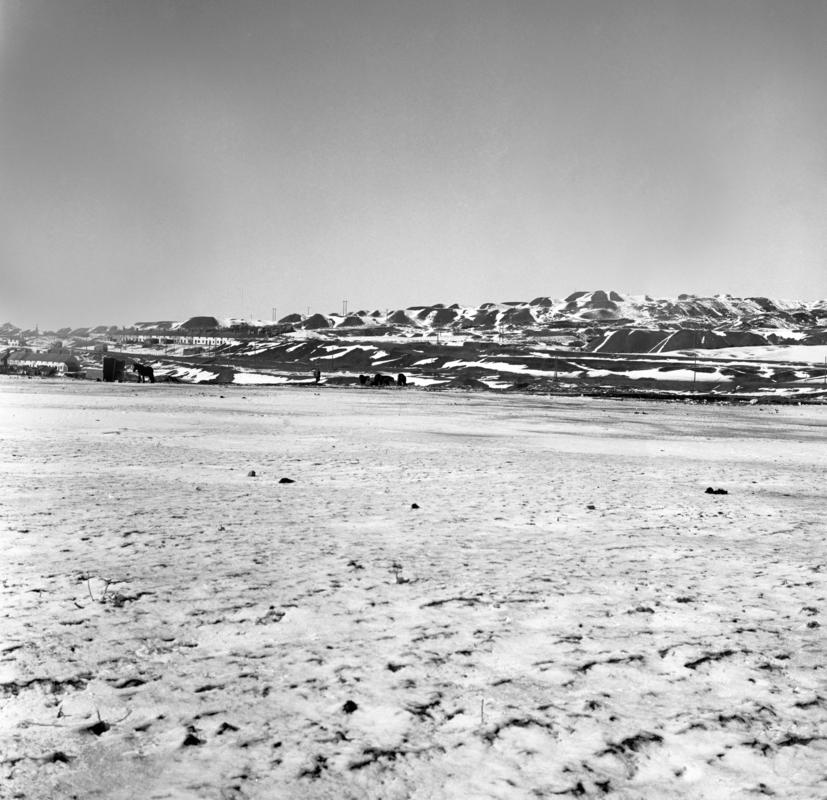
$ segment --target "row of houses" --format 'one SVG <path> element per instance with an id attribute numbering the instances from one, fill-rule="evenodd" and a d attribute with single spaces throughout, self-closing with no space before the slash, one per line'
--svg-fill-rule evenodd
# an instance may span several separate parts
<path id="1" fill-rule="evenodd" d="M 25 350 L 8 350 L 0 354 L 0 372 L 7 373 L 46 375 L 66 375 L 77 374 L 80 370 L 80 362 L 76 357 L 65 351 L 40 353 Z"/>
<path id="2" fill-rule="evenodd" d="M 216 330 L 203 330 L 175 333 L 168 331 L 151 330 L 143 331 L 126 331 L 114 336 L 114 340 L 125 344 L 144 343 L 167 345 L 194 345 L 206 347 L 214 347 L 229 344 L 234 344 L 241 340 L 262 338 L 289 333 L 295 330 L 294 326 L 289 324 L 279 324 L 261 328 L 237 326 L 230 329 L 230 334 Z"/>
<path id="3" fill-rule="evenodd" d="M 183 345 L 209 347 L 215 347 L 227 344 L 234 344 L 239 341 L 239 337 L 232 337 L 213 335 L 167 335 L 159 336 L 157 332 L 149 333 L 130 333 L 119 335 L 114 339 L 122 344 L 133 344 L 172 345 Z"/>

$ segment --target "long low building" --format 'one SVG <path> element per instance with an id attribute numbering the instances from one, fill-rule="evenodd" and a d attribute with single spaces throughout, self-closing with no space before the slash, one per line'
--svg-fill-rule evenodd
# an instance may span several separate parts
<path id="1" fill-rule="evenodd" d="M 2 366 L 9 371 L 64 375 L 68 373 L 77 373 L 80 369 L 80 363 L 76 357 L 67 352 L 58 352 L 42 353 L 23 350 L 19 351 L 9 352 L 2 357 Z"/>

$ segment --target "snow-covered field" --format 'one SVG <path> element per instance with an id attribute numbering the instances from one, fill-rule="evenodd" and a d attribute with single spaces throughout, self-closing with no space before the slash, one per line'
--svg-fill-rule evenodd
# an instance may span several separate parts
<path id="1" fill-rule="evenodd" d="M 827 797 L 827 677 L 824 627 L 827 440 L 825 408 L 666 404 L 422 391 L 73 383 L 6 379 L 0 382 L 2 602 L 0 606 L 0 798 L 503 798 L 570 797 L 657 798 Z"/>

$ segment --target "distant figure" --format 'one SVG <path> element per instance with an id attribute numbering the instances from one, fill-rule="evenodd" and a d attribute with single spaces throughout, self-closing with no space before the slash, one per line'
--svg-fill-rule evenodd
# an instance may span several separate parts
<path id="1" fill-rule="evenodd" d="M 384 375 L 380 373 L 374 375 L 372 382 L 372 386 L 389 386 L 394 384 L 394 381 L 392 377 L 388 375 Z"/>
<path id="2" fill-rule="evenodd" d="M 320 381 L 321 373 L 319 369 L 315 369 L 313 374 L 315 383 L 318 384 Z"/>
<path id="3" fill-rule="evenodd" d="M 364 386 L 368 384 L 369 380 L 369 376 L 368 376 L 364 374 L 360 374 L 359 377 L 359 381 L 362 386 Z"/>
<path id="4" fill-rule="evenodd" d="M 407 379 L 404 373 L 400 373 L 397 377 L 397 385 L 401 387 L 407 385 Z"/>
<path id="5" fill-rule="evenodd" d="M 137 373 L 139 377 L 139 382 L 143 383 L 147 380 L 152 383 L 155 383 L 154 369 L 148 365 L 144 365 L 134 361 L 133 366 L 133 372 Z"/>

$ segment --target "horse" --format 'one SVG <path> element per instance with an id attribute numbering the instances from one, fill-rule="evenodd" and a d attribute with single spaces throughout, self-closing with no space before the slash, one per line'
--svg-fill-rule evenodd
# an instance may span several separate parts
<path id="1" fill-rule="evenodd" d="M 154 371 L 152 367 L 148 365 L 144 365 L 137 362 L 133 362 L 133 371 L 139 375 L 139 380 L 142 384 L 147 378 L 151 383 L 155 383 Z"/>

